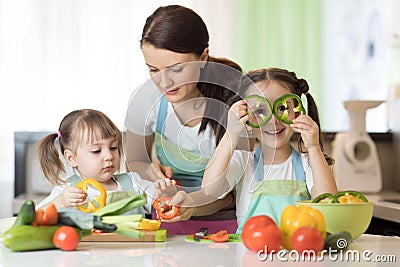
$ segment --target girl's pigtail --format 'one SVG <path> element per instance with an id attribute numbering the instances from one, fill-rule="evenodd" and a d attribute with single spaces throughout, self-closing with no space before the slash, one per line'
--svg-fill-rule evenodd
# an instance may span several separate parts
<path id="1" fill-rule="evenodd" d="M 60 185 L 66 182 L 60 178 L 60 173 L 65 172 L 65 168 L 63 163 L 60 159 L 59 152 L 56 146 L 55 142 L 58 137 L 61 143 L 61 141 L 59 132 L 47 135 L 39 141 L 38 146 L 37 152 L 39 159 L 41 168 L 46 179 L 51 183 L 56 185 Z"/>
<path id="2" fill-rule="evenodd" d="M 298 79 L 297 82 L 297 86 L 306 97 L 307 101 L 307 114 L 315 121 L 318 126 L 319 130 L 319 144 L 322 152 L 324 152 L 323 143 L 323 138 L 322 136 L 320 122 L 318 109 L 315 101 L 311 94 L 309 92 L 309 87 L 307 81 L 303 79 Z M 334 159 L 324 153 L 325 160 L 327 161 L 328 165 L 333 165 L 334 163 Z M 299 143 L 299 150 L 301 146 L 301 143 Z"/>

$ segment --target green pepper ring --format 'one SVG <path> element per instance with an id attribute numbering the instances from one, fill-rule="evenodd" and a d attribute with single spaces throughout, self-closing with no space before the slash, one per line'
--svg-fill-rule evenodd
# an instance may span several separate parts
<path id="1" fill-rule="evenodd" d="M 329 202 L 327 203 L 339 203 L 338 198 L 334 195 L 330 193 L 324 193 L 320 195 L 315 198 L 312 202 L 313 203 L 319 203 L 323 200 L 327 198 L 329 199 Z"/>
<path id="2" fill-rule="evenodd" d="M 338 199 L 340 198 L 338 197 L 352 195 L 360 199 L 364 202 L 368 202 L 368 199 L 362 194 L 356 191 L 350 190 L 346 191 L 339 192 L 334 196 Z"/>
<path id="3" fill-rule="evenodd" d="M 272 107 L 268 100 L 267 99 L 257 95 L 253 94 L 254 95 L 250 95 L 244 98 L 244 100 L 249 100 L 247 99 L 255 98 L 257 101 L 256 107 L 259 107 L 261 102 L 266 102 L 269 107 L 271 111 L 272 111 Z M 271 112 L 270 115 L 265 117 L 261 123 L 257 124 L 255 124 L 249 121 L 248 121 L 245 123 L 253 128 L 259 128 L 263 126 L 268 123 L 272 116 L 272 112 Z M 250 110 L 246 113 L 248 114 L 251 114 L 252 112 Z"/>
<path id="4" fill-rule="evenodd" d="M 274 113 L 276 117 L 282 121 L 287 124 L 291 124 L 294 122 L 287 120 L 288 113 L 286 109 L 285 111 L 281 116 L 277 115 L 278 113 L 277 109 L 279 104 L 283 104 L 287 108 L 286 99 L 291 98 L 295 98 L 298 102 L 298 106 L 297 106 L 292 110 L 295 112 L 301 112 L 301 114 L 306 114 L 306 112 L 302 103 L 301 99 L 298 95 L 294 94 L 285 94 L 277 99 L 274 103 L 273 108 L 273 115 Z"/>

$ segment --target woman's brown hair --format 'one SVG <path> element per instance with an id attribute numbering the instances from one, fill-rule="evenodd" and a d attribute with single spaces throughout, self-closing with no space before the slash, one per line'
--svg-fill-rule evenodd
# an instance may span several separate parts
<path id="1" fill-rule="evenodd" d="M 205 49 L 209 47 L 209 36 L 207 28 L 201 17 L 191 9 L 178 5 L 161 6 L 150 16 L 148 17 L 144 26 L 140 42 L 141 46 L 144 44 L 150 44 L 156 48 L 163 49 L 178 53 L 192 53 L 200 57 Z M 214 131 L 218 143 L 225 131 L 225 125 L 227 110 L 226 104 L 231 97 L 236 94 L 235 90 L 240 79 L 240 75 L 232 75 L 233 71 L 219 71 L 220 84 L 202 82 L 198 82 L 197 87 L 206 99 L 212 99 L 206 103 L 205 113 L 199 131 L 199 133 L 206 129 L 207 125 L 210 125 Z M 200 81 L 209 81 L 209 77 L 214 75 L 219 64 L 222 64 L 233 69 L 240 74 L 242 70 L 238 64 L 228 59 L 208 56 L 208 62 L 212 62 L 212 64 L 206 64 L 201 73 Z M 222 87 L 221 83 L 227 85 Z M 215 103 L 220 102 L 220 104 Z"/>

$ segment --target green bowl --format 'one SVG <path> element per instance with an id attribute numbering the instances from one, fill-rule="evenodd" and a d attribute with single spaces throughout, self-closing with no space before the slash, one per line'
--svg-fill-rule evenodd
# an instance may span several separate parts
<path id="1" fill-rule="evenodd" d="M 373 209 L 374 205 L 373 202 L 359 203 L 350 204 L 338 203 L 312 203 L 310 199 L 309 201 L 297 201 L 295 205 L 302 205 L 312 207 L 316 209 L 321 211 L 324 216 L 326 223 L 327 228 L 327 232 L 332 233 L 336 233 L 342 231 L 348 231 L 352 236 L 353 240 L 357 239 L 360 236 L 366 231 L 371 221 L 373 213 Z"/>

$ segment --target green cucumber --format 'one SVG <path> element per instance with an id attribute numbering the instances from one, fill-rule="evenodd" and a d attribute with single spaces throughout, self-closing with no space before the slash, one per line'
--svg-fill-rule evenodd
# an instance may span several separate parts
<path id="1" fill-rule="evenodd" d="M 17 217 L 12 226 L 13 227 L 19 226 L 22 225 L 30 225 L 33 221 L 35 218 L 36 213 L 35 212 L 35 206 L 33 201 L 31 200 L 26 200 L 21 207 L 18 213 Z"/>
<path id="2" fill-rule="evenodd" d="M 328 234 L 325 240 L 325 249 L 333 251 L 338 251 L 346 249 L 350 244 L 352 241 L 352 237 L 350 233 L 346 231 L 342 231 L 337 233 L 332 234 Z"/>
<path id="3" fill-rule="evenodd" d="M 56 231 L 60 226 L 38 226 L 24 225 L 20 225 L 11 228 L 3 234 L 3 240 L 4 245 L 13 251 L 25 251 L 40 250 L 56 248 L 55 247 L 52 240 L 53 236 Z"/>

